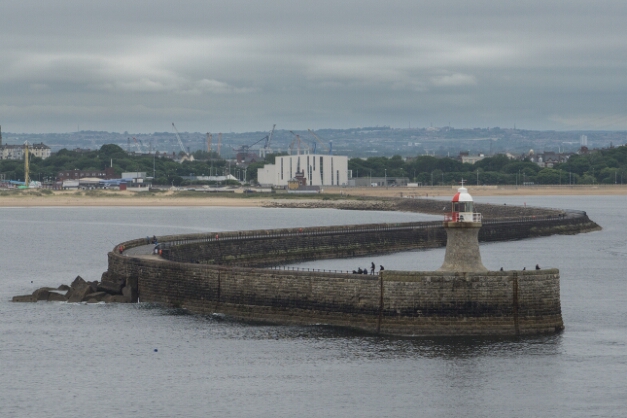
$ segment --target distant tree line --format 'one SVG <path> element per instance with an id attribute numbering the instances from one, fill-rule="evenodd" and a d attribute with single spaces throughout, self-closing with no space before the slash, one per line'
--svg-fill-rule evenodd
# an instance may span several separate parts
<path id="1" fill-rule="evenodd" d="M 55 181 L 59 172 L 67 170 L 102 170 L 112 164 L 116 174 L 120 175 L 124 172 L 146 172 L 149 177 L 155 174 L 154 184 L 166 185 L 182 185 L 190 182 L 183 179 L 183 176 L 195 176 L 224 175 L 229 173 L 229 163 L 213 152 L 209 153 L 201 151 L 194 152 L 195 161 L 186 161 L 180 163 L 164 156 L 156 156 L 152 154 L 137 155 L 129 154 L 119 146 L 112 144 L 106 144 L 96 151 L 78 152 L 63 149 L 53 154 L 45 160 L 31 155 L 30 162 L 30 176 L 32 180 L 43 181 Z M 6 179 L 24 181 L 24 160 L 0 160 L 0 173 L 5 174 Z M 235 170 L 234 164 L 231 173 Z"/>
<path id="2" fill-rule="evenodd" d="M 406 160 L 397 155 L 392 157 L 371 157 L 367 159 L 351 158 L 348 164 L 354 177 L 407 177 L 413 182 L 418 182 L 424 185 L 456 185 L 464 178 L 470 184 L 485 184 L 489 185 L 534 183 L 539 184 L 610 184 L 627 182 L 627 146 L 620 146 L 571 156 L 568 161 L 550 168 L 543 168 L 528 160 L 512 160 L 504 155 L 496 155 L 471 164 L 447 157 L 420 156 Z M 31 156 L 30 165 L 31 179 L 41 181 L 54 181 L 60 171 L 77 169 L 82 170 L 102 170 L 113 162 L 113 167 L 116 173 L 139 171 L 152 176 L 154 167 L 155 178 L 153 183 L 163 185 L 183 185 L 192 183 L 183 176 L 203 176 L 232 174 L 236 177 L 251 182 L 256 181 L 257 169 L 266 164 L 274 164 L 275 154 L 266 156 L 264 160 L 250 164 L 246 171 L 223 159 L 216 152 L 195 151 L 193 160 L 180 163 L 164 156 L 129 154 L 117 145 L 107 144 L 96 151 L 78 152 L 62 149 L 45 160 Z M 24 160 L 0 160 L 0 172 L 7 179 L 24 180 Z"/>
<path id="3" fill-rule="evenodd" d="M 511 185 L 527 183 L 542 184 L 591 184 L 595 183 L 610 184 L 627 182 L 627 146 L 621 146 L 612 148 L 592 151 L 588 153 L 572 155 L 567 162 L 556 165 L 552 168 L 544 168 L 528 160 L 511 160 L 503 154 L 485 158 L 473 164 L 463 163 L 457 159 L 422 156 L 406 160 L 399 156 L 388 157 L 372 157 L 365 159 L 354 158 L 349 160 L 349 167 L 354 177 L 408 177 L 411 181 L 429 185 L 456 185 L 464 178 L 469 184 L 504 185 Z"/>

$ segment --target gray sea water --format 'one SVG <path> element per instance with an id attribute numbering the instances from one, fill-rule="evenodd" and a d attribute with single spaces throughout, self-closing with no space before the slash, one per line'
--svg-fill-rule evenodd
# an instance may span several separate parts
<path id="1" fill-rule="evenodd" d="M 566 330 L 560 335 L 522 338 L 386 338 L 323 326 L 300 327 L 250 324 L 217 315 L 201 316 L 149 304 L 122 305 L 50 303 L 20 304 L 9 302 L 12 295 L 29 293 L 39 287 L 69 283 L 77 275 L 95 281 L 106 268 L 106 253 L 118 242 L 147 235 L 276 227 L 426 220 L 434 217 L 402 213 L 240 208 L 0 208 L 0 227 L 3 245 L 0 251 L 0 417 L 295 417 L 627 417 L 627 285 L 625 276 L 627 249 L 627 198 L 603 197 L 481 198 L 477 201 L 583 209 L 605 229 L 599 232 L 481 245 L 483 261 L 488 268 L 556 267 L 561 270 L 562 308 Z M 349 270 L 375 262 L 388 268 L 427 270 L 441 266 L 444 249 L 345 260 L 328 260 L 300 265 Z"/>

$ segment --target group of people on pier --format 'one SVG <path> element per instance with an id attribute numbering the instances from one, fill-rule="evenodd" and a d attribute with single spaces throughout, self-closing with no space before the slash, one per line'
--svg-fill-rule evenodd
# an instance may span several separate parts
<path id="1" fill-rule="evenodd" d="M 368 269 L 369 268 L 364 268 L 363 270 L 360 266 L 357 270 L 353 270 L 352 273 L 355 274 L 369 274 Z M 371 265 L 370 270 L 370 274 L 374 275 L 375 274 L 376 266 L 374 262 L 372 262 Z M 380 268 L 379 272 L 385 271 L 383 265 L 380 265 Z"/>

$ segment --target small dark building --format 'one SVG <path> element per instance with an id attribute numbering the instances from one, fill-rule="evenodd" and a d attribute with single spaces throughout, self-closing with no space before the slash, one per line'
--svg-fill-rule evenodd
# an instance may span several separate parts
<path id="1" fill-rule="evenodd" d="M 82 178 L 89 177 L 104 179 L 106 180 L 111 179 L 120 178 L 118 175 L 117 177 L 114 170 L 112 167 L 108 167 L 103 170 L 68 170 L 62 171 L 58 173 L 58 181 L 73 180 L 77 180 Z"/>

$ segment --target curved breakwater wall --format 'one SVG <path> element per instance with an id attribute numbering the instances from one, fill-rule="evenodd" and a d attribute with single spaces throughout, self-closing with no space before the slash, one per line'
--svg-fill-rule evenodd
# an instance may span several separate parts
<path id="1" fill-rule="evenodd" d="M 559 273 L 557 269 L 474 273 L 384 271 L 381 275 L 357 275 L 340 273 L 279 270 L 177 263 L 138 258 L 130 258 L 110 253 L 108 275 L 137 281 L 139 300 L 157 302 L 201 313 L 220 312 L 251 320 L 300 324 L 325 324 L 351 327 L 367 331 L 401 336 L 432 335 L 517 335 L 557 332 L 563 328 L 560 302 Z"/>
<path id="2" fill-rule="evenodd" d="M 386 224 L 374 224 L 269 230 L 227 232 L 166 237 L 163 256 L 170 261 L 250 267 L 264 267 L 309 260 L 352 257 L 419 249 L 433 248 L 446 246 L 447 235 L 441 221 L 429 222 Z M 565 216 L 550 215 L 502 220 L 486 220 L 479 233 L 479 242 L 505 241 L 558 234 L 572 234 L 599 228 L 582 212 L 571 212 Z"/>
<path id="3" fill-rule="evenodd" d="M 102 281 L 123 281 L 136 287 L 140 300 L 183 307 L 195 312 L 221 312 L 245 318 L 275 322 L 307 324 L 322 323 L 396 335 L 459 335 L 492 334 L 515 335 L 556 332 L 563 329 L 560 304 L 559 271 L 555 269 L 474 273 L 454 272 L 415 272 L 385 271 L 377 276 L 315 271 L 298 271 L 264 268 L 294 261 L 344 257 L 442 246 L 446 245 L 446 234 L 441 222 L 428 223 L 360 225 L 341 227 L 304 228 L 186 235 L 159 237 L 165 248 L 163 258 L 131 257 L 109 252 L 109 268 Z M 485 222 L 480 233 L 480 241 L 502 241 L 562 233 L 579 233 L 600 228 L 582 212 L 572 212 L 565 215 Z M 127 249 L 145 244 L 144 238 L 124 243 Z"/>

